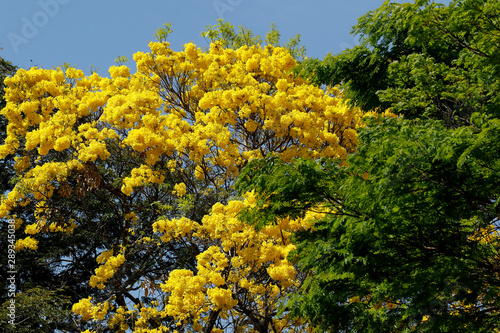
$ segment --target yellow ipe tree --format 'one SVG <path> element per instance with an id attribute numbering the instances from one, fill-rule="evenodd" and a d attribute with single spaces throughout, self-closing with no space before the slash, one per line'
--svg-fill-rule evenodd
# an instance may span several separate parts
<path id="1" fill-rule="evenodd" d="M 137 70 L 133 75 L 126 66 L 110 67 L 110 79 L 94 74 L 87 76 L 74 68 L 51 70 L 35 68 L 20 71 L 6 81 L 6 108 L 1 111 L 8 120 L 7 138 L 0 148 L 0 159 L 15 153 L 16 186 L 1 200 L 0 217 L 15 220 L 18 236 L 16 250 L 33 251 L 52 233 L 81 234 L 93 243 L 96 262 L 88 282 L 96 291 L 91 295 L 83 295 L 72 307 L 82 329 L 145 332 L 189 331 L 216 332 L 284 332 L 308 330 L 307 323 L 289 318 L 286 311 L 278 313 L 277 308 L 300 283 L 300 275 L 286 257 L 293 248 L 288 238 L 296 229 L 307 228 L 307 219 L 294 221 L 285 220 L 257 231 L 237 219 L 241 209 L 253 203 L 252 193 L 237 198 L 231 185 L 249 159 L 275 154 L 288 161 L 295 157 L 345 157 L 356 145 L 356 127 L 361 125 L 361 112 L 344 104 L 337 89 L 325 90 L 309 84 L 290 73 L 296 62 L 286 49 L 272 46 L 244 46 L 238 49 L 225 49 L 218 43 L 212 43 L 206 52 L 189 43 L 179 52 L 173 51 L 167 42 L 151 42 L 149 53 L 134 54 Z M 20 212 L 28 208 L 34 211 L 36 223 L 23 222 Z M 72 262 L 84 250 L 76 248 L 65 255 L 65 261 Z"/>

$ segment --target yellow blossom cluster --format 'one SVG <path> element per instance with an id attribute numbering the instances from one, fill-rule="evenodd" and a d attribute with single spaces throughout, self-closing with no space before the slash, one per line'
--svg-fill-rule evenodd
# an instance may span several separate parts
<path id="1" fill-rule="evenodd" d="M 125 331 L 129 329 L 129 325 L 127 323 L 127 317 L 129 317 L 133 311 L 129 310 L 125 307 L 123 306 L 119 306 L 113 314 L 111 318 L 107 321 L 108 324 L 111 329 L 118 328 L 122 331 Z M 94 317 L 95 316 L 90 316 L 87 320 Z"/>
<path id="2" fill-rule="evenodd" d="M 16 169 L 22 177 L 22 185 L 17 186 L 0 205 L 0 216 L 5 216 L 17 201 L 23 201 L 23 189 L 29 187 L 37 199 L 51 196 L 54 181 L 63 181 L 67 173 L 84 168 L 83 164 L 109 158 L 108 144 L 113 140 L 142 154 L 145 163 L 136 168 L 123 182 L 122 191 L 128 195 L 138 186 L 163 182 L 162 173 L 152 168 L 162 156 L 175 156 L 195 164 L 197 178 L 220 177 L 234 179 L 246 160 L 274 152 L 287 161 L 294 157 L 344 157 L 356 144 L 355 128 L 361 125 L 362 113 L 356 109 L 348 108 L 340 98 L 317 87 L 307 84 L 289 72 L 296 63 L 286 49 L 271 47 L 243 47 L 237 50 L 223 49 L 217 44 L 212 44 L 208 52 L 203 52 L 192 44 L 187 44 L 184 51 L 174 52 L 167 43 L 150 43 L 151 53 L 136 53 L 137 73 L 130 75 L 129 69 L 124 66 L 110 68 L 111 78 L 102 78 L 95 73 L 86 78 L 81 71 L 70 68 L 65 71 L 39 69 L 21 70 L 14 76 L 5 80 L 7 105 L 1 112 L 8 120 L 7 137 L 0 149 L 0 159 L 22 148 L 25 153 L 16 160 Z M 46 156 L 50 151 L 65 153 L 63 162 L 42 162 L 38 157 Z"/>
<path id="3" fill-rule="evenodd" d="M 104 283 L 113 277 L 113 276 L 118 269 L 125 261 L 125 256 L 121 253 L 115 256 L 112 255 L 112 250 L 108 250 L 103 252 L 97 259 L 98 263 L 105 263 L 95 269 L 95 275 L 91 276 L 89 284 L 93 287 L 96 287 L 100 289 L 104 289 Z"/>
<path id="4" fill-rule="evenodd" d="M 16 240 L 15 246 L 15 250 L 18 251 L 22 250 L 26 248 L 33 250 L 39 249 L 38 248 L 38 241 L 30 236 L 27 237 L 23 239 L 20 239 Z"/>
<path id="5" fill-rule="evenodd" d="M 173 194 L 175 194 L 179 196 L 180 197 L 184 196 L 186 193 L 186 187 L 185 183 L 179 183 L 174 186 L 174 190 Z"/>
<path id="6" fill-rule="evenodd" d="M 108 312 L 113 306 L 108 302 L 100 303 L 93 305 L 91 301 L 93 299 L 90 297 L 83 299 L 73 305 L 72 309 L 75 314 L 81 315 L 83 320 L 88 320 L 92 318 L 97 318 L 95 319 L 103 320 Z"/>
<path id="7" fill-rule="evenodd" d="M 230 201 L 227 205 L 217 204 L 212 208 L 212 212 L 199 223 L 186 219 L 161 219 L 154 223 L 154 230 L 162 234 L 162 241 L 169 242 L 174 239 L 192 243 L 213 244 L 196 256 L 197 265 L 195 270 L 185 269 L 174 269 L 159 287 L 166 295 L 164 308 L 158 307 L 158 302 L 132 310 L 122 307 L 117 309 L 106 323 L 112 327 L 128 328 L 130 318 L 134 318 L 134 332 L 146 332 L 149 320 L 172 317 L 178 326 L 190 325 L 200 332 L 209 319 L 209 314 L 216 312 L 221 319 L 229 321 L 237 315 L 254 316 L 262 319 L 261 325 L 267 325 L 279 332 L 289 329 L 296 323 L 286 315 L 280 318 L 275 317 L 279 300 L 296 290 L 299 283 L 296 269 L 286 258 L 294 248 L 289 239 L 293 232 L 310 227 L 313 220 L 321 217 L 322 213 L 309 213 L 302 219 L 283 219 L 277 225 L 267 226 L 259 231 L 241 221 L 237 217 L 242 208 L 252 205 L 255 199 L 252 193 L 247 193 L 245 201 Z M 112 258 L 113 250 L 102 252 L 98 259 L 99 264 Z M 101 320 L 96 312 L 94 315 L 78 310 L 77 314 L 85 316 L 86 320 Z M 82 300 L 90 310 L 94 305 L 89 305 L 86 300 Z"/>
<path id="8" fill-rule="evenodd" d="M 148 165 L 143 165 L 138 168 L 132 170 L 131 176 L 124 179 L 123 181 L 122 192 L 128 195 L 132 193 L 133 189 L 137 187 L 147 185 L 152 183 L 156 183 L 161 184 L 165 178 L 158 172 L 152 170 Z"/>
<path id="9" fill-rule="evenodd" d="M 478 242 L 485 244 L 496 243 L 494 242 L 499 242 L 500 238 L 500 231 L 492 224 L 491 224 L 487 226 L 487 227 L 476 230 L 476 232 L 471 236 L 469 238 L 471 241 Z"/>
<path id="10" fill-rule="evenodd" d="M 33 235 L 37 234 L 43 230 L 45 231 L 47 230 L 51 232 L 59 232 L 72 233 L 73 231 L 77 226 L 73 221 L 69 225 L 65 223 L 63 225 L 53 222 L 48 225 L 47 224 L 47 223 L 42 220 L 41 219 L 38 223 L 34 223 L 26 226 L 24 232 L 27 234 L 29 234 Z"/>
<path id="11" fill-rule="evenodd" d="M 182 238 L 186 241 L 213 244 L 197 256 L 197 271 L 184 269 L 172 271 L 165 283 L 161 285 L 162 289 L 169 294 L 167 305 L 165 309 L 166 315 L 173 317 L 181 324 L 189 318 L 194 318 L 202 326 L 208 318 L 204 317 L 209 311 L 222 311 L 221 317 L 230 317 L 237 305 L 243 308 L 248 304 L 252 304 L 252 309 L 247 311 L 254 311 L 256 316 L 263 316 L 276 310 L 278 300 L 293 290 L 299 284 L 295 267 L 287 260 L 287 256 L 294 247 L 289 240 L 290 234 L 300 229 L 309 228 L 312 220 L 319 217 L 318 213 L 310 213 L 303 219 L 292 220 L 284 219 L 279 224 L 266 227 L 258 231 L 238 219 L 239 212 L 245 207 L 251 206 L 255 201 L 253 193 L 247 193 L 245 201 L 230 201 L 226 206 L 219 203 L 213 206 L 211 214 L 205 216 L 201 224 L 184 218 L 184 224 L 177 220 L 162 220 L 155 222 L 154 227 L 156 231 L 163 233 L 162 241 L 169 241 L 175 237 Z M 277 320 L 272 324 L 284 327 L 290 322 Z M 262 279 L 269 280 L 265 285 L 261 283 Z M 181 229 L 181 225 L 188 226 Z"/>
<path id="12" fill-rule="evenodd" d="M 203 52 L 192 44 L 186 44 L 184 52 L 173 52 L 167 43 L 150 43 L 151 53 L 135 53 L 138 71 L 130 81 L 148 82 L 150 85 L 139 86 L 128 94 L 110 98 L 101 118 L 117 128 L 128 130 L 128 135 L 123 142 L 144 155 L 148 164 L 153 164 L 163 156 L 170 156 L 175 152 L 196 164 L 196 178 L 201 179 L 215 174 L 232 179 L 238 175 L 238 170 L 249 159 L 262 156 L 268 152 L 275 152 L 286 160 L 296 157 L 344 157 L 356 144 L 355 128 L 361 124 L 362 112 L 348 107 L 339 98 L 317 87 L 307 84 L 289 72 L 296 62 L 285 49 L 270 47 L 243 47 L 237 50 L 223 49 L 217 44 L 212 44 L 208 52 Z M 123 190 L 129 194 L 130 186 Z"/>

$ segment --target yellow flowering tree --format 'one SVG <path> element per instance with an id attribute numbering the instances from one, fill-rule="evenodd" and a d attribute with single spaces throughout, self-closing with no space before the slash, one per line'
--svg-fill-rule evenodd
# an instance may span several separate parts
<path id="1" fill-rule="evenodd" d="M 355 128 L 361 125 L 361 112 L 344 104 L 337 89 L 325 90 L 308 84 L 290 73 L 296 62 L 286 49 L 273 46 L 243 46 L 237 49 L 223 48 L 220 43 L 212 43 L 206 52 L 190 43 L 181 51 L 173 51 L 167 42 L 152 42 L 148 53 L 138 52 L 133 56 L 138 69 L 132 74 L 126 66 L 110 67 L 110 78 L 93 74 L 89 76 L 74 68 L 50 70 L 35 68 L 20 71 L 6 81 L 6 106 L 1 112 L 8 120 L 7 137 L 0 149 L 0 159 L 15 153 L 16 184 L 0 202 L 0 217 L 16 221 L 18 251 L 34 251 L 49 235 L 58 233 L 78 238 L 80 243 L 69 243 L 65 259 L 76 267 L 80 259 L 91 257 L 94 262 L 87 281 L 94 290 L 92 295 L 79 293 L 73 308 L 82 329 L 149 332 L 188 331 L 280 332 L 308 330 L 307 323 L 290 319 L 286 313 L 278 314 L 277 307 L 301 283 L 300 275 L 286 257 L 293 248 L 289 241 L 289 233 L 308 227 L 308 218 L 295 221 L 286 220 L 258 231 L 237 220 L 242 208 L 254 204 L 251 192 L 243 198 L 236 197 L 232 186 L 241 169 L 249 160 L 273 154 L 286 161 L 296 158 L 344 157 L 355 148 L 357 138 Z M 35 224 L 23 221 L 21 211 L 34 210 Z M 81 247 L 85 239 L 91 246 Z"/>

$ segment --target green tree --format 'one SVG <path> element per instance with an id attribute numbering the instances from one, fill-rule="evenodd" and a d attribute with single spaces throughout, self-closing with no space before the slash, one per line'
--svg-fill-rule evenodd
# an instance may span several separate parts
<path id="1" fill-rule="evenodd" d="M 239 191 L 256 190 L 258 207 L 243 212 L 240 217 L 260 227 L 285 217 L 296 218 L 312 211 L 325 214 L 310 229 L 295 235 L 296 251 L 291 257 L 308 277 L 300 292 L 290 298 L 287 307 L 328 331 L 337 332 L 495 332 L 499 330 L 500 247 L 498 198 L 500 181 L 499 140 L 499 49 L 498 42 L 500 5 L 497 1 L 479 0 L 452 1 L 449 6 L 418 0 L 413 3 L 392 3 L 387 1 L 378 9 L 362 17 L 352 31 L 361 36 L 361 44 L 338 55 L 302 63 L 301 73 L 319 84 L 340 85 L 351 102 L 365 109 L 383 110 L 388 108 L 400 114 L 400 118 L 367 120 L 367 126 L 360 130 L 357 150 L 344 162 L 332 160 L 300 160 L 286 164 L 273 157 L 251 162 L 243 172 L 237 184 Z"/>
<path id="2" fill-rule="evenodd" d="M 417 0 L 413 3 L 397 3 L 386 1 L 380 8 L 361 17 L 351 32 L 359 36 L 361 44 L 336 55 L 329 55 L 322 61 L 312 59 L 303 62 L 301 72 L 318 84 L 336 85 L 341 84 L 348 98 L 363 109 L 391 109 L 397 113 L 404 114 L 407 118 L 424 117 L 443 119 L 447 125 L 454 127 L 469 123 L 470 114 L 480 110 L 498 116 L 500 50 L 498 44 L 500 5 L 496 0 L 479 0 L 453 1 L 447 6 L 427 0 Z"/>
<path id="3" fill-rule="evenodd" d="M 500 255 L 499 215 L 500 161 L 500 121 L 496 119 L 479 124 L 481 130 L 474 128 L 447 129 L 441 122 L 405 120 L 393 118 L 372 122 L 360 132 L 358 151 L 347 159 L 347 168 L 335 160 L 301 160 L 288 165 L 275 158 L 252 161 L 241 175 L 237 186 L 242 191 L 253 189 L 258 195 L 257 207 L 241 215 L 252 223 L 270 222 L 282 217 L 299 217 L 311 210 L 324 212 L 324 217 L 315 222 L 311 230 L 297 233 L 294 240 L 298 247 L 292 256 L 303 272 L 311 274 L 299 293 L 286 304 L 298 314 L 307 317 L 327 331 L 338 332 L 492 332 L 500 328 Z"/>

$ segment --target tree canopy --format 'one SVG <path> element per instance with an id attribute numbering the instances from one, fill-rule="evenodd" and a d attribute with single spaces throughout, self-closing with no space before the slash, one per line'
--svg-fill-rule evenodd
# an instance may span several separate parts
<path id="1" fill-rule="evenodd" d="M 109 79 L 94 73 L 89 76 L 74 68 L 47 70 L 39 68 L 21 69 L 5 80 L 7 106 L 0 112 L 8 119 L 7 136 L 0 150 L 0 157 L 15 156 L 15 185 L 0 201 L 0 217 L 15 222 L 18 252 L 36 252 L 49 244 L 54 235 L 60 236 L 54 257 L 43 259 L 53 270 L 75 278 L 71 290 L 78 329 L 147 332 L 174 330 L 211 332 L 230 331 L 284 332 L 309 330 L 308 323 L 277 312 L 278 305 L 300 285 L 302 278 L 286 257 L 293 248 L 288 235 L 304 226 L 305 221 L 290 222 L 257 230 L 237 219 L 238 212 L 253 202 L 252 194 L 237 196 L 232 186 L 241 169 L 251 159 L 273 154 L 286 161 L 298 156 L 313 158 L 326 157 L 344 158 L 355 149 L 357 137 L 355 129 L 361 125 L 362 112 L 345 104 L 338 90 L 314 87 L 292 73 L 296 61 L 286 48 L 275 46 L 242 46 L 235 50 L 214 41 L 206 51 L 189 42 L 182 51 L 175 51 L 164 41 L 149 43 L 151 52 L 134 54 L 137 70 L 133 75 L 127 66 L 111 66 Z"/>
<path id="2" fill-rule="evenodd" d="M 490 332 L 499 327 L 500 282 L 499 278 L 498 191 L 499 186 L 498 133 L 500 123 L 495 119 L 483 125 L 480 132 L 470 128 L 452 130 L 435 121 L 424 122 L 389 118 L 379 123 L 372 123 L 360 131 L 358 151 L 347 159 L 347 167 L 340 161 L 325 159 L 318 163 L 307 159 L 287 164 L 274 157 L 250 162 L 238 182 L 239 189 L 254 189 L 257 194 L 256 208 L 250 209 L 243 215 L 248 221 L 277 221 L 281 218 L 301 218 L 312 212 L 322 215 L 309 230 L 297 232 L 294 237 L 297 248 L 294 253 L 301 271 L 313 273 L 300 291 L 289 304 L 297 313 L 309 318 L 327 330 L 337 332 L 404 332 L 408 331 L 457 332 Z"/>
<path id="3" fill-rule="evenodd" d="M 303 63 L 301 71 L 319 84 L 335 85 L 342 84 L 350 101 L 364 109 L 389 109 L 410 118 L 425 117 L 444 120 L 448 127 L 468 124 L 471 114 L 479 111 L 498 116 L 499 68 L 500 53 L 498 42 L 500 10 L 496 1 L 480 0 L 453 1 L 447 6 L 428 0 L 417 0 L 412 3 L 401 3 L 386 1 L 382 6 L 360 18 L 352 32 L 360 37 L 360 44 L 337 55 L 329 55 L 323 60 L 311 59 Z"/>
<path id="4" fill-rule="evenodd" d="M 500 6 L 495 0 L 452 1 L 448 7 L 424 0 L 401 4 L 386 2 L 378 9 L 362 17 L 353 31 L 361 35 L 361 45 L 335 56 L 305 62 L 299 71 L 318 84 L 341 84 L 342 92 L 361 108 L 394 111 L 399 117 L 365 119 L 366 126 L 357 129 L 359 141 L 355 151 L 345 159 L 298 159 L 289 163 L 273 156 L 249 162 L 235 185 L 240 192 L 254 190 L 256 205 L 243 210 L 239 217 L 259 227 L 280 223 L 282 219 L 304 218 L 313 213 L 318 219 L 309 221 L 309 229 L 296 232 L 291 241 L 298 247 L 288 256 L 308 278 L 298 292 L 289 298 L 286 309 L 329 332 L 495 332 L 499 330 L 499 252 L 500 248 L 498 194 L 499 176 L 498 143 L 498 22 Z"/>
<path id="5" fill-rule="evenodd" d="M 110 78 L 94 73 L 88 75 L 70 66 L 49 70 L 37 68 L 10 70 L 4 81 L 5 103 L 0 115 L 6 119 L 0 154 L 9 183 L 0 201 L 0 219 L 15 226 L 16 263 L 20 268 L 15 300 L 22 310 L 16 331 L 127 332 L 313 332 L 500 332 L 500 264 L 499 203 L 500 174 L 499 31 L 500 3 L 490 0 L 454 0 L 447 6 L 424 0 L 409 3 L 385 2 L 380 8 L 362 17 L 352 31 L 361 36 L 361 45 L 321 60 L 306 60 L 298 36 L 281 46 L 279 33 L 273 24 L 264 41 L 244 27 L 236 28 L 221 20 L 202 34 L 211 44 L 205 49 L 188 42 L 179 52 L 172 49 L 166 39 L 172 31 L 168 23 L 158 31 L 149 51 L 134 54 L 135 72 L 123 64 L 109 68 Z M 44 300 L 35 319 L 31 299 Z"/>

